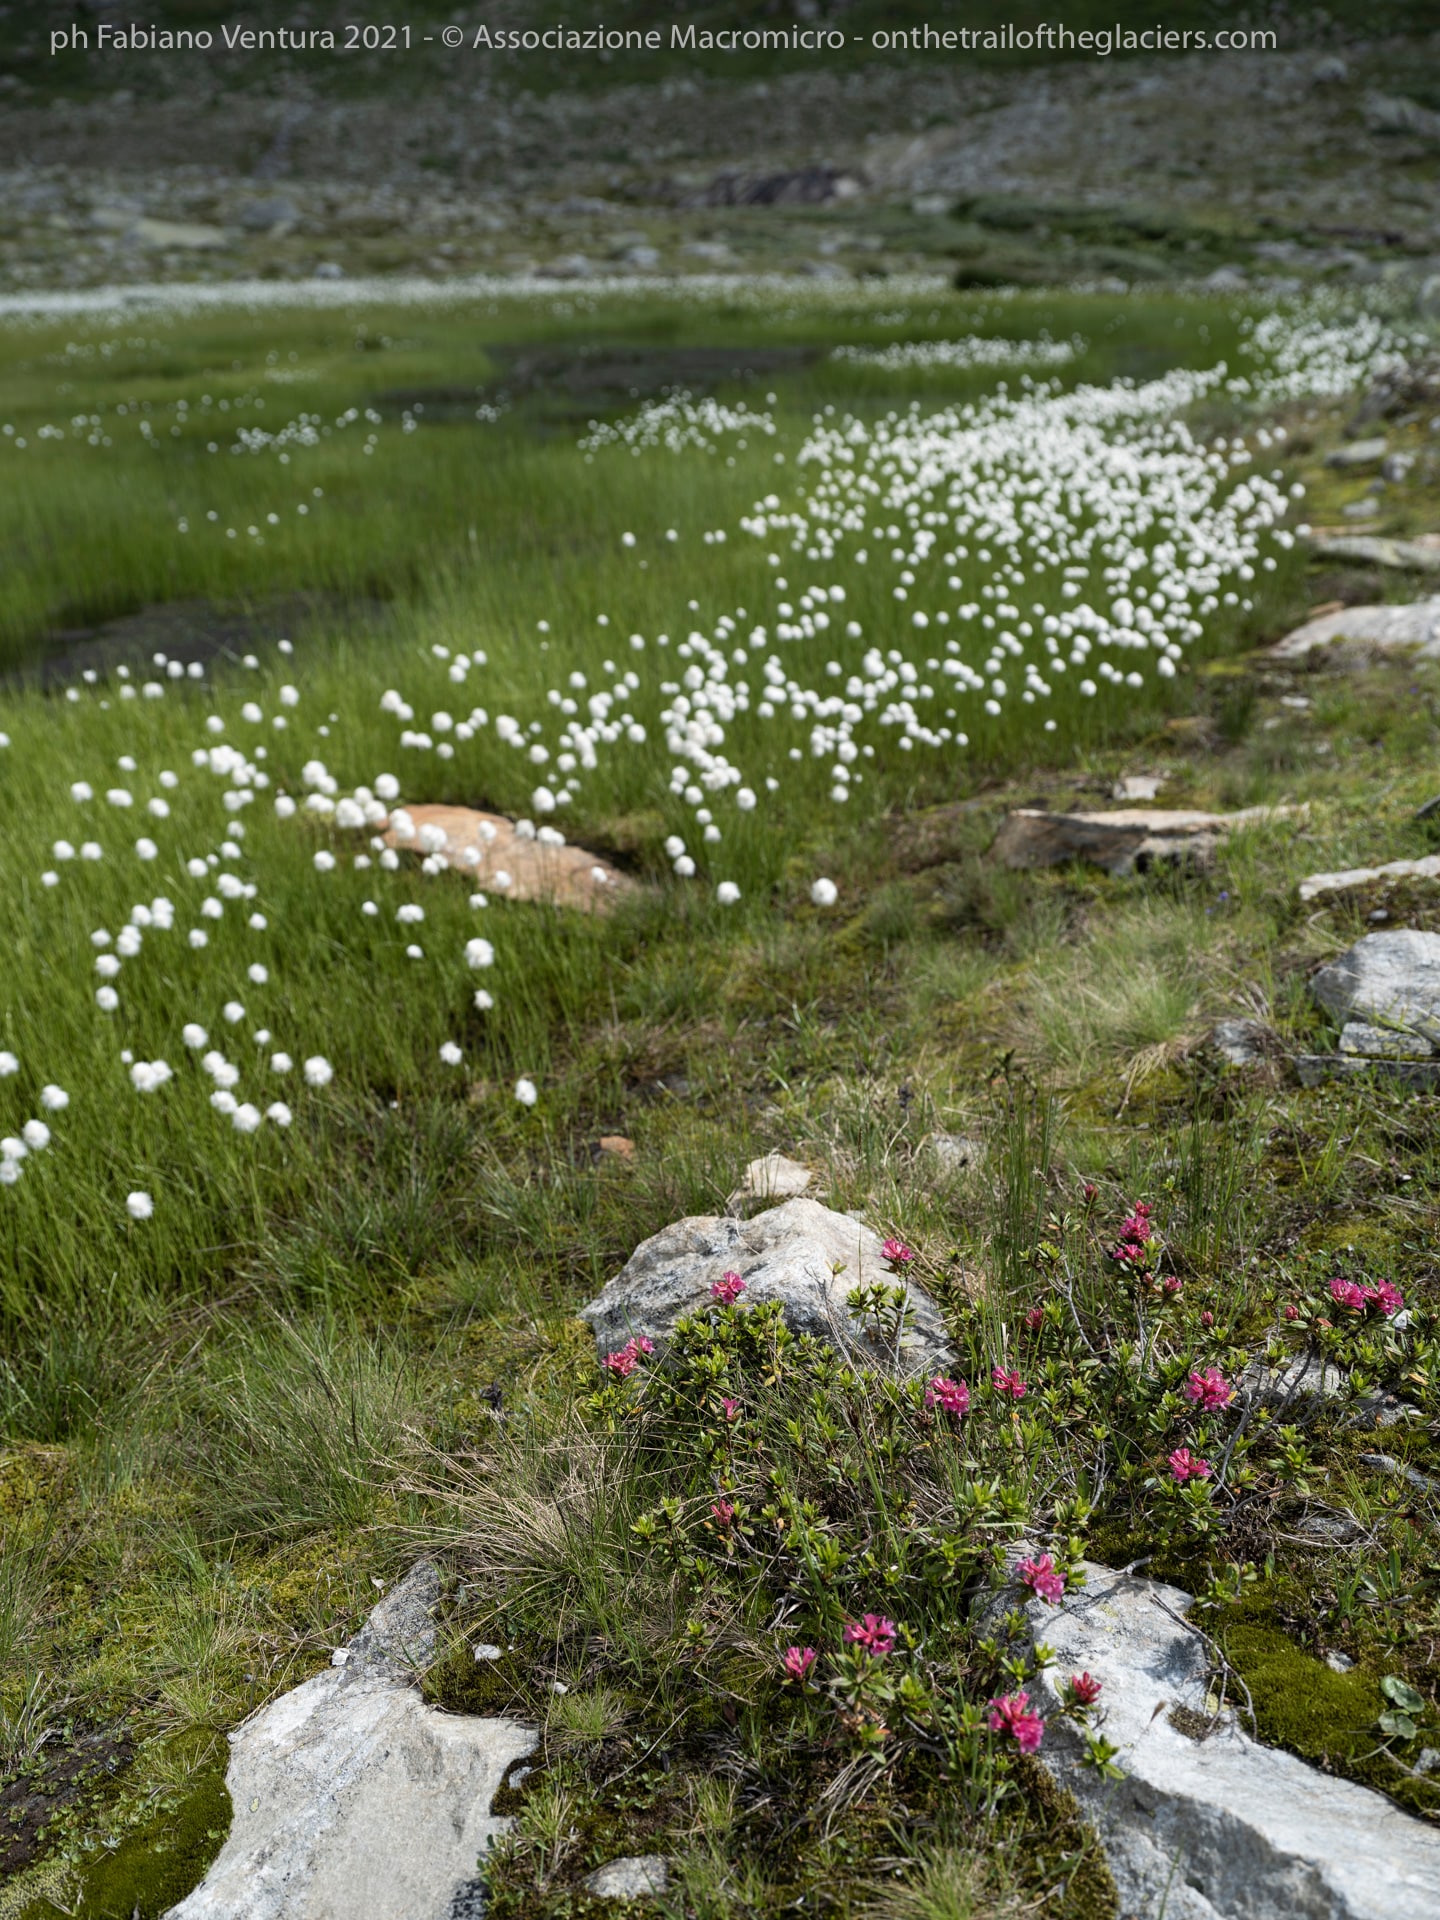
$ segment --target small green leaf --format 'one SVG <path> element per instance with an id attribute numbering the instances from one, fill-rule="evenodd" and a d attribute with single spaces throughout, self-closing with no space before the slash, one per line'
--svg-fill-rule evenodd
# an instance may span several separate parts
<path id="1" fill-rule="evenodd" d="M 1425 1701 L 1422 1695 L 1400 1676 L 1386 1675 L 1381 1682 L 1381 1691 L 1397 1707 L 1407 1714 L 1412 1715 L 1423 1714 Z"/>
<path id="2" fill-rule="evenodd" d="M 1396 1709 L 1392 1709 L 1380 1715 L 1378 1724 L 1382 1732 L 1389 1736 L 1396 1737 L 1407 1741 L 1416 1737 L 1418 1730 L 1414 1721 L 1406 1714 Z"/>

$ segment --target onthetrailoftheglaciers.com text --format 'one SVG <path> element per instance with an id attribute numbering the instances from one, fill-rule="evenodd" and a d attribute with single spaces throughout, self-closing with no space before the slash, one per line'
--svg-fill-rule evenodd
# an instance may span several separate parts
<path id="1" fill-rule="evenodd" d="M 1073 52 L 1101 58 L 1120 52 L 1232 52 L 1276 49 L 1278 41 L 1275 30 L 1251 28 L 1208 30 L 1162 26 L 1073 29 L 1060 23 L 990 28 L 916 26 L 848 34 L 841 29 L 803 25 L 711 28 L 673 21 L 668 28 L 624 29 L 557 23 L 546 28 L 450 27 L 428 31 L 407 24 L 366 22 L 334 28 L 252 28 L 236 22 L 215 28 L 167 28 L 102 21 L 53 29 L 50 35 L 51 54 L 78 51 L 306 52 L 323 53 L 406 51 L 434 44 L 454 52 L 504 53 L 553 52 L 606 56 L 630 52 L 769 52 L 777 54 L 834 51 L 853 45 L 879 52 L 946 53 Z"/>

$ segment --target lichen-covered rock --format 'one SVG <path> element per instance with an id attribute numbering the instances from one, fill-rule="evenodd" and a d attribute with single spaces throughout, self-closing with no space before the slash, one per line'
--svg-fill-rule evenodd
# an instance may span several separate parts
<path id="1" fill-rule="evenodd" d="M 1434 1051 L 1429 1041 L 1417 1034 L 1399 1030 L 1378 1027 L 1362 1021 L 1349 1021 L 1342 1029 L 1338 1043 L 1340 1053 L 1360 1058 L 1385 1058 L 1430 1059 Z"/>
<path id="2" fill-rule="evenodd" d="M 1420 1035 L 1433 1043 L 1440 1040 L 1440 935 L 1409 928 L 1368 934 L 1318 972 L 1310 982 L 1313 998 L 1342 1021 L 1359 1021 L 1372 1026 Z"/>
<path id="3" fill-rule="evenodd" d="M 1123 1780 L 1109 1782 L 1084 1763 L 1084 1742 L 1072 1722 L 1050 1720 L 1040 1757 L 1059 1782 L 1072 1791 L 1103 1840 L 1125 1917 L 1173 1920 L 1432 1920 L 1440 1910 L 1440 1831 L 1400 1811 L 1380 1794 L 1322 1773 L 1289 1753 L 1261 1746 L 1244 1732 L 1233 1713 L 1212 1709 L 1206 1641 L 1185 1622 L 1192 1597 L 1180 1590 L 1089 1564 L 1086 1586 L 1055 1608 L 1033 1599 L 1025 1610 L 1032 1634 L 1055 1650 L 1055 1661 L 1034 1685 L 1052 1709 L 1067 1677 L 1085 1670 L 1102 1682 L 1103 1736 L 1118 1748 Z"/>
<path id="4" fill-rule="evenodd" d="M 411 1920 L 444 1920 L 479 1909 L 478 1858 L 506 1823 L 489 1815 L 490 1804 L 509 1767 L 535 1747 L 534 1732 L 511 1721 L 450 1715 L 424 1704 L 412 1680 L 435 1655 L 432 1609 L 440 1594 L 435 1566 L 423 1561 L 377 1606 L 338 1663 L 270 1704 L 232 1733 L 227 1783 L 234 1809 L 232 1831 L 202 1884 L 170 1911 L 167 1920 Z"/>
<path id="5" fill-rule="evenodd" d="M 712 1287 L 730 1270 L 746 1282 L 747 1303 L 780 1302 L 791 1330 L 824 1339 L 858 1362 L 891 1366 L 906 1374 L 937 1371 L 954 1360 L 937 1306 L 921 1287 L 891 1269 L 877 1235 L 865 1224 L 807 1198 L 796 1198 L 746 1221 L 722 1215 L 683 1218 L 642 1243 L 622 1270 L 579 1314 L 594 1330 L 600 1354 L 613 1351 L 634 1335 L 665 1343 L 679 1318 L 710 1307 Z M 905 1285 L 910 1313 L 898 1342 L 880 1338 L 871 1322 L 863 1322 L 849 1311 L 849 1297 L 857 1288 L 877 1282 Z"/>

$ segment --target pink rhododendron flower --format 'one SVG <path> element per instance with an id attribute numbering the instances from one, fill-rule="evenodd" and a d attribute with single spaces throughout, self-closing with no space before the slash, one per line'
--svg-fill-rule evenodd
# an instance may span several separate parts
<path id="1" fill-rule="evenodd" d="M 1299 1318 L 1299 1308 L 1293 1303 L 1287 1303 L 1284 1309 L 1284 1317 L 1287 1322 L 1292 1322 Z"/>
<path id="2" fill-rule="evenodd" d="M 1058 1604 L 1066 1590 L 1063 1578 L 1057 1571 L 1051 1554 L 1044 1553 L 1033 1559 L 1024 1559 L 1017 1562 L 1015 1572 L 1020 1582 L 1049 1604 Z"/>
<path id="3" fill-rule="evenodd" d="M 1168 1463 L 1175 1481 L 1181 1483 L 1194 1479 L 1208 1479 L 1213 1473 L 1212 1464 L 1200 1456 L 1192 1454 L 1187 1448 L 1181 1447 L 1174 1450 L 1168 1457 Z"/>
<path id="4" fill-rule="evenodd" d="M 624 1347 L 606 1355 L 602 1364 L 618 1378 L 627 1378 L 633 1371 L 641 1356 L 653 1353 L 655 1344 L 647 1336 L 631 1337 Z"/>
<path id="5" fill-rule="evenodd" d="M 710 1514 L 720 1529 L 727 1530 L 734 1524 L 735 1512 L 733 1504 L 722 1498 L 711 1504 Z"/>
<path id="6" fill-rule="evenodd" d="M 887 1654 L 895 1647 L 898 1630 L 894 1622 L 883 1616 L 867 1613 L 860 1621 L 847 1623 L 843 1630 L 844 1643 L 875 1657 Z"/>
<path id="7" fill-rule="evenodd" d="M 889 1238 L 882 1243 L 882 1254 L 889 1262 L 904 1264 L 913 1261 L 916 1256 L 914 1251 L 900 1240 Z"/>
<path id="8" fill-rule="evenodd" d="M 741 1411 L 741 1404 L 739 1400 L 731 1397 L 722 1398 L 721 1405 L 722 1413 L 727 1424 L 733 1424 L 739 1419 Z"/>
<path id="9" fill-rule="evenodd" d="M 714 1283 L 711 1288 L 711 1295 L 722 1306 L 732 1305 L 742 1292 L 746 1290 L 746 1283 L 738 1273 L 726 1271 L 719 1282 Z"/>
<path id="10" fill-rule="evenodd" d="M 1203 1410 L 1216 1410 L 1229 1404 L 1234 1396 L 1234 1390 L 1217 1368 L 1209 1367 L 1202 1372 L 1192 1371 L 1184 1389 L 1185 1396 L 1194 1405 Z"/>
<path id="11" fill-rule="evenodd" d="M 1200 1318 L 1201 1329 L 1208 1330 L 1214 1327 L 1214 1313 L 1207 1309 L 1202 1312 Z"/>
<path id="12" fill-rule="evenodd" d="M 1085 1671 L 1077 1675 L 1072 1675 L 1067 1682 L 1066 1692 L 1070 1703 L 1076 1706 L 1087 1708 L 1095 1704 L 1102 1690 L 1102 1682 Z"/>
<path id="13" fill-rule="evenodd" d="M 1032 1332 L 1038 1331 L 1043 1324 L 1044 1314 L 1043 1308 L 1036 1306 L 1027 1310 L 1024 1316 L 1024 1324 L 1027 1329 Z"/>
<path id="14" fill-rule="evenodd" d="M 1331 1280 L 1329 1287 L 1330 1296 L 1336 1304 L 1356 1312 L 1363 1312 L 1366 1303 L 1364 1291 L 1356 1283 L 1338 1277 Z"/>
<path id="15" fill-rule="evenodd" d="M 1376 1285 L 1365 1287 L 1364 1292 L 1366 1308 L 1375 1308 L 1388 1318 L 1392 1316 L 1404 1307 L 1404 1295 L 1389 1282 L 1382 1281 Z"/>
<path id="16" fill-rule="evenodd" d="M 1118 1242 L 1111 1255 L 1117 1263 L 1135 1270 L 1145 1270 L 1150 1266 L 1155 1249 L 1150 1217 L 1151 1209 L 1145 1202 L 1138 1203 L 1122 1224 Z"/>
<path id="17" fill-rule="evenodd" d="M 1028 1692 L 1021 1690 L 1014 1694 L 997 1697 L 989 1703 L 988 1723 L 992 1730 L 1009 1732 L 1022 1752 L 1033 1753 L 1041 1746 L 1044 1732 L 1044 1722 L 1040 1715 L 1030 1708 Z"/>
<path id="18" fill-rule="evenodd" d="M 939 1406 L 946 1412 L 958 1418 L 969 1412 L 970 1394 L 966 1383 L 944 1376 L 936 1376 L 928 1383 L 924 1398 L 926 1407 Z"/>
<path id="19" fill-rule="evenodd" d="M 809 1647 L 790 1646 L 783 1655 L 783 1665 L 786 1676 L 803 1684 L 808 1678 L 817 1660 L 816 1649 Z"/>
<path id="20" fill-rule="evenodd" d="M 1026 1395 L 1028 1388 L 1017 1371 L 996 1365 L 992 1370 L 991 1380 L 994 1391 L 1001 1395 L 1017 1401 Z"/>

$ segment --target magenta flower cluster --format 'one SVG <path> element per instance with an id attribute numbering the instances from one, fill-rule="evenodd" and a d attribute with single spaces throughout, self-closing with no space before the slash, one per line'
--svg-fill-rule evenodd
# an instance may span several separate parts
<path id="1" fill-rule="evenodd" d="M 1386 1318 L 1390 1318 L 1404 1307 L 1404 1295 L 1387 1280 L 1371 1285 L 1362 1285 L 1338 1277 L 1330 1281 L 1329 1290 L 1331 1299 L 1339 1306 L 1356 1313 L 1377 1313 Z"/>
<path id="2" fill-rule="evenodd" d="M 958 1418 L 968 1413 L 970 1405 L 970 1392 L 967 1383 L 949 1377 L 936 1375 L 929 1383 L 925 1390 L 924 1403 L 927 1408 L 939 1407 L 946 1413 Z"/>
<path id="3" fill-rule="evenodd" d="M 1047 1552 L 1032 1558 L 1022 1559 L 1016 1563 L 1015 1573 L 1020 1582 L 1048 1604 L 1058 1604 L 1065 1592 L 1065 1581 L 1056 1568 L 1052 1555 Z"/>
<path id="4" fill-rule="evenodd" d="M 1192 1371 L 1183 1390 L 1186 1398 L 1198 1409 L 1206 1411 L 1222 1409 L 1234 1399 L 1234 1390 L 1218 1369 L 1212 1366 L 1200 1371 Z"/>
<path id="5" fill-rule="evenodd" d="M 604 1356 L 603 1365 L 617 1378 L 627 1378 L 633 1372 L 641 1357 L 654 1352 L 654 1343 L 647 1336 L 631 1337 L 623 1347 Z"/>

